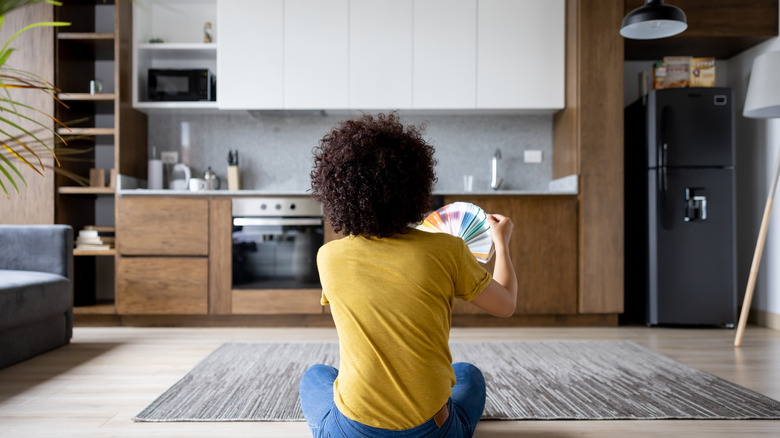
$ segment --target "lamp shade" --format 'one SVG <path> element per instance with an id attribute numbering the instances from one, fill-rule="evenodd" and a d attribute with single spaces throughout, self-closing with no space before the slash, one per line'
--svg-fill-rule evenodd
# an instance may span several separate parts
<path id="1" fill-rule="evenodd" d="M 780 117 L 780 51 L 774 51 L 760 55 L 754 60 L 745 103 L 743 111 L 743 116 L 751 118 L 771 118 Z"/>
<path id="2" fill-rule="evenodd" d="M 621 26 L 620 34 L 626 38 L 643 40 L 664 38 L 678 34 L 687 29 L 687 21 L 685 13 L 680 9 L 674 6 L 664 4 L 662 0 L 646 0 L 645 5 L 635 9 L 627 14 L 623 20 Z"/>

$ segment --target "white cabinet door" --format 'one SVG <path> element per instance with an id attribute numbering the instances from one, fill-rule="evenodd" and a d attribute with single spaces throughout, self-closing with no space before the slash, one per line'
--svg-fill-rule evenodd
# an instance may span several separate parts
<path id="1" fill-rule="evenodd" d="M 285 109 L 343 109 L 348 107 L 348 0 L 284 0 L 284 97 Z"/>
<path id="2" fill-rule="evenodd" d="M 412 0 L 358 0 L 350 2 L 349 33 L 349 107 L 357 109 L 411 109 L 412 81 Z"/>
<path id="3" fill-rule="evenodd" d="M 217 0 L 217 98 L 219 109 L 277 109 L 283 107 L 283 0 Z"/>
<path id="4" fill-rule="evenodd" d="M 565 19 L 564 0 L 479 0 L 478 15 L 477 108 L 512 108 L 559 109 L 564 107 L 564 97 Z"/>
<path id="5" fill-rule="evenodd" d="M 459 109 L 476 107 L 476 82 L 477 0 L 414 0 L 413 68 L 413 107 L 423 109 Z"/>

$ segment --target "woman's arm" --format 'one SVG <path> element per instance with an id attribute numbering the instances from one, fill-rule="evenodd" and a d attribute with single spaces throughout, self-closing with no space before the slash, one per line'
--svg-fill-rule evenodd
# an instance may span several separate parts
<path id="1" fill-rule="evenodd" d="M 491 231 L 496 251 L 495 255 L 496 259 L 493 274 L 493 278 L 486 288 L 470 302 L 487 313 L 500 317 L 510 317 L 514 313 L 516 305 L 518 284 L 516 275 L 509 251 L 509 243 L 513 228 L 513 224 L 510 218 L 496 214 L 489 214 L 488 219 L 491 226 Z"/>

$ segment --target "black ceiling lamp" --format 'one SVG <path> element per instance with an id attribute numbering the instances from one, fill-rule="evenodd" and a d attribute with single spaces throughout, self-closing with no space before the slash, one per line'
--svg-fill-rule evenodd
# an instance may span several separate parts
<path id="1" fill-rule="evenodd" d="M 687 27 L 687 22 L 685 13 L 679 8 L 671 5 L 664 4 L 663 0 L 645 0 L 645 5 L 635 9 L 626 15 L 622 22 L 620 33 L 625 38 L 642 40 L 666 38 L 683 32 Z"/>

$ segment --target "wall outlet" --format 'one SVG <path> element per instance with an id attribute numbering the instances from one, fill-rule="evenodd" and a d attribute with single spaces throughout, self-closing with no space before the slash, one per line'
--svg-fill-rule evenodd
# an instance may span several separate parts
<path id="1" fill-rule="evenodd" d="M 542 161 L 542 151 L 540 150 L 525 150 L 524 153 L 524 162 L 527 163 L 541 163 Z"/>
<path id="2" fill-rule="evenodd" d="M 165 164 L 174 164 L 178 163 L 178 152 L 176 151 L 162 151 L 161 154 L 161 161 Z"/>

